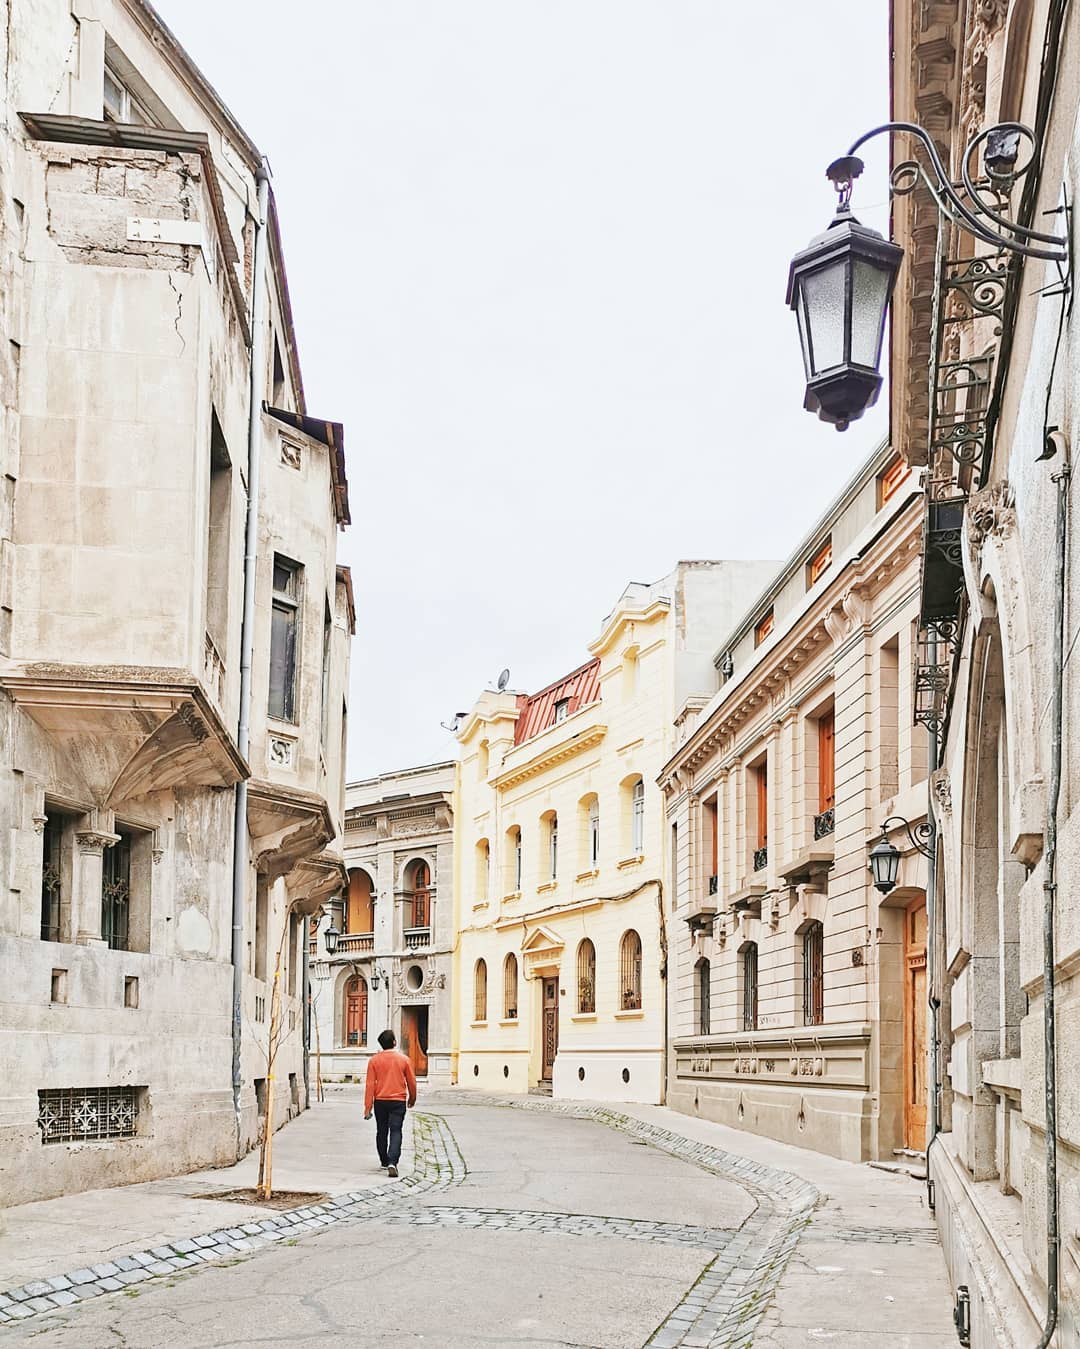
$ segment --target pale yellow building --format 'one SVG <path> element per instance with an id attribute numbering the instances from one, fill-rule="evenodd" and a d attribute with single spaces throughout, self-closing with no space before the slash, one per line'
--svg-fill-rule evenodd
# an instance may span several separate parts
<path id="1" fill-rule="evenodd" d="M 454 849 L 457 946 L 453 984 L 454 1057 L 459 1085 L 515 1093 L 549 1085 L 555 1096 L 659 1102 L 662 1098 L 666 1031 L 667 918 L 665 833 L 656 777 L 670 750 L 674 707 L 708 690 L 715 634 L 728 628 L 775 563 L 681 562 L 671 575 L 652 585 L 630 584 L 589 649 L 589 661 L 532 695 L 506 691 L 485 691 L 461 727 Z"/>

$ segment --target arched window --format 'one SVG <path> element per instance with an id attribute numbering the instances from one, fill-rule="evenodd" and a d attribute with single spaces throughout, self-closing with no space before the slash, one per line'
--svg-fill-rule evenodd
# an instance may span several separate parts
<path id="1" fill-rule="evenodd" d="M 548 811 L 541 818 L 542 829 L 546 838 L 548 858 L 548 880 L 552 881 L 556 880 L 558 871 L 558 819 L 556 811 Z"/>
<path id="2" fill-rule="evenodd" d="M 635 930 L 630 929 L 623 935 L 620 945 L 620 1006 L 622 1010 L 640 1010 L 642 1006 L 642 948 L 640 936 Z"/>
<path id="3" fill-rule="evenodd" d="M 631 853 L 638 856 L 644 852 L 644 825 L 645 791 L 643 780 L 639 779 L 632 788 L 631 799 Z"/>
<path id="4" fill-rule="evenodd" d="M 709 959 L 700 959 L 697 964 L 697 1013 L 697 1032 L 702 1035 L 709 1035 L 711 1031 L 711 967 Z"/>
<path id="5" fill-rule="evenodd" d="M 823 934 L 823 925 L 817 921 L 809 923 L 803 935 L 802 954 L 803 989 L 802 996 L 804 1025 L 821 1025 L 824 1020 Z"/>
<path id="6" fill-rule="evenodd" d="M 596 959 L 594 943 L 587 937 L 579 943 L 577 954 L 577 1013 L 596 1013 Z"/>
<path id="7" fill-rule="evenodd" d="M 487 969 L 485 960 L 481 958 L 476 963 L 474 977 L 474 1020 L 480 1022 L 487 1021 Z"/>
<path id="8" fill-rule="evenodd" d="M 592 871 L 597 869 L 599 860 L 599 809 L 598 798 L 594 793 L 581 798 L 578 806 L 579 818 L 579 860 L 582 871 Z"/>
<path id="9" fill-rule="evenodd" d="M 355 976 L 346 983 L 344 993 L 344 1042 L 346 1047 L 361 1047 L 367 1045 L 368 993 L 368 987 L 365 979 L 360 976 Z"/>
<path id="10" fill-rule="evenodd" d="M 507 954 L 504 962 L 503 1017 L 508 1020 L 516 1020 L 518 1016 L 518 965 L 516 956 L 512 952 Z"/>
<path id="11" fill-rule="evenodd" d="M 411 874 L 408 886 L 408 902 L 406 911 L 407 929 L 423 929 L 429 927 L 431 919 L 431 876 L 429 864 L 423 859 L 411 863 Z"/>
<path id="12" fill-rule="evenodd" d="M 750 941 L 742 948 L 740 973 L 742 988 L 742 1030 L 755 1032 L 758 1028 L 758 948 L 756 943 Z"/>
<path id="13" fill-rule="evenodd" d="M 490 897 L 490 870 L 491 866 L 490 845 L 488 840 L 485 838 L 478 841 L 476 848 L 476 874 L 475 893 L 477 902 L 486 902 Z"/>
<path id="14" fill-rule="evenodd" d="M 349 882 L 344 919 L 344 933 L 349 934 L 371 934 L 374 930 L 374 915 L 375 895 L 371 876 L 361 868 L 349 870 Z"/>
<path id="15" fill-rule="evenodd" d="M 507 893 L 515 894 L 520 893 L 522 885 L 522 847 L 521 828 L 513 825 L 506 833 L 506 861 Z"/>

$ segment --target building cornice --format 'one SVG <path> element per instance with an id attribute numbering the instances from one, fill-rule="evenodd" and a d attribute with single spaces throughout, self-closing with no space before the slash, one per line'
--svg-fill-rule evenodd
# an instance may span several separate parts
<path id="1" fill-rule="evenodd" d="M 665 597 L 654 600 L 644 606 L 619 606 L 608 618 L 601 633 L 587 648 L 593 657 L 602 656 L 613 646 L 622 630 L 628 625 L 637 623 L 648 624 L 659 618 L 666 617 L 671 609 L 671 601 Z"/>
<path id="2" fill-rule="evenodd" d="M 607 733 L 607 725 L 596 724 L 568 739 L 546 747 L 523 763 L 510 767 L 494 779 L 494 786 L 501 790 L 509 789 L 542 773 L 599 744 Z"/>

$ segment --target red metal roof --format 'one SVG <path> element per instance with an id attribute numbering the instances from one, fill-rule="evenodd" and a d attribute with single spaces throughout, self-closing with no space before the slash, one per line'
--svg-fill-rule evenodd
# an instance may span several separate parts
<path id="1" fill-rule="evenodd" d="M 515 727 L 515 744 L 520 744 L 554 725 L 556 704 L 568 699 L 567 715 L 571 715 L 580 708 L 600 700 L 599 673 L 599 658 L 580 667 L 549 686 L 525 699 Z"/>

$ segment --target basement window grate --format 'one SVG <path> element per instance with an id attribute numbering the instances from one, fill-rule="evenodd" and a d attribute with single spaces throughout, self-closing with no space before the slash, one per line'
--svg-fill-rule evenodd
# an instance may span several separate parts
<path id="1" fill-rule="evenodd" d="M 136 1137 L 139 1111 L 139 1092 L 146 1089 L 137 1087 L 93 1087 L 39 1090 L 38 1124 L 43 1143 L 114 1140 Z"/>

